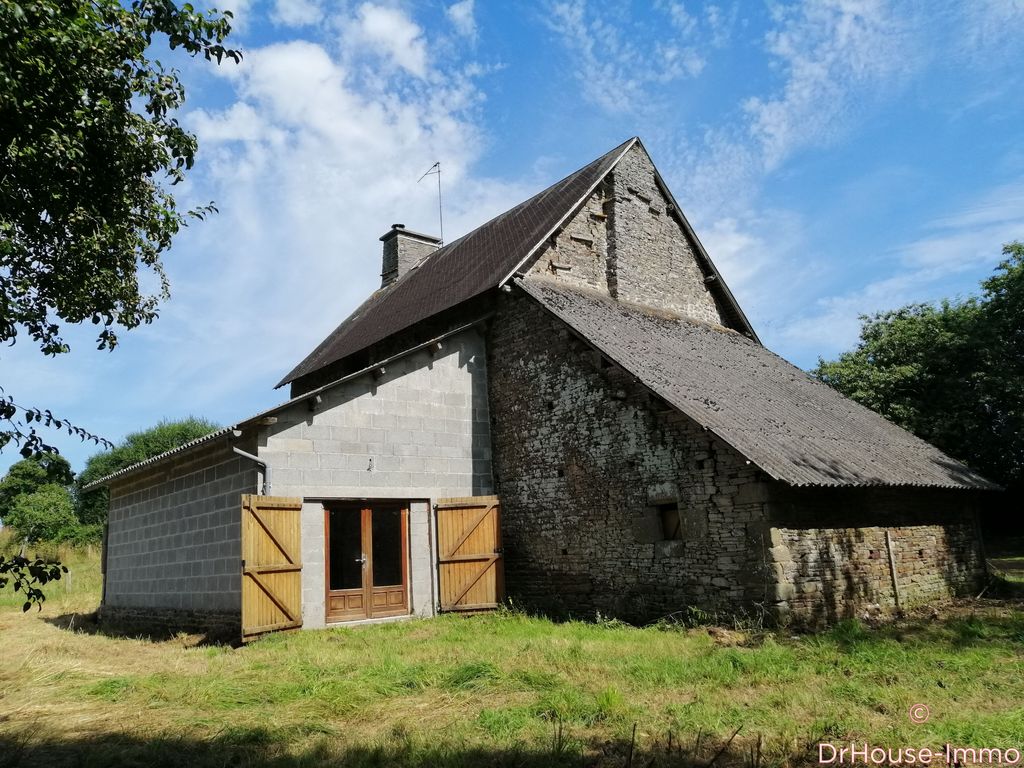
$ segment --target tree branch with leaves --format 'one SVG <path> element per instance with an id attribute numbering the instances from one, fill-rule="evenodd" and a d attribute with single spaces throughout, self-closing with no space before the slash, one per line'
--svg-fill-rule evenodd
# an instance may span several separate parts
<path id="1" fill-rule="evenodd" d="M 215 61 L 241 61 L 240 51 L 224 46 L 231 29 L 231 12 L 198 12 L 192 4 L 159 0 L 0 0 L 0 344 L 11 345 L 25 335 L 47 356 L 69 352 L 63 326 L 90 323 L 97 327 L 96 348 L 111 350 L 118 344 L 118 332 L 153 322 L 170 290 L 161 259 L 183 226 L 214 211 L 213 203 L 181 211 L 171 191 L 194 166 L 198 142 L 175 118 L 186 97 L 179 73 L 151 56 L 158 46 Z M 108 447 L 111 443 L 38 405 L 23 406 L 0 389 L 0 448 L 15 443 L 23 455 L 57 451 L 39 433 L 43 426 Z M 37 571 L 19 584 L 45 585 L 44 572 Z"/>

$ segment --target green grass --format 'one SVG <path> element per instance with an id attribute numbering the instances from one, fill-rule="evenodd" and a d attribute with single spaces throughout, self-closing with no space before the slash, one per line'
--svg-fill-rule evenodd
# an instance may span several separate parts
<path id="1" fill-rule="evenodd" d="M 41 558 L 47 561 L 59 561 L 68 568 L 68 573 L 62 575 L 60 580 L 49 585 L 45 591 L 51 606 L 58 605 L 71 609 L 77 605 L 94 605 L 98 602 L 102 587 L 102 579 L 99 567 L 100 548 L 98 544 L 80 547 L 45 542 L 37 545 L 27 545 L 24 549 L 24 555 L 32 559 Z M 8 556 L 20 554 L 22 548 L 8 529 L 0 529 L 0 555 Z M 0 591 L 0 609 L 11 607 L 22 609 L 24 598 L 9 587 Z"/>
<path id="2" fill-rule="evenodd" d="M 1024 612 L 1011 606 L 877 629 L 847 621 L 822 634 L 797 636 L 768 632 L 729 633 L 727 642 L 703 629 L 662 626 L 635 628 L 619 623 L 554 622 L 510 612 L 275 635 L 240 649 L 196 645 L 190 637 L 158 642 L 66 630 L 56 616 L 95 607 L 98 591 L 95 554 L 70 552 L 72 587 L 57 586 L 43 613 L 20 614 L 12 604 L 0 610 L 4 662 L 0 667 L 0 765 L 173 765 L 521 765 L 581 765 L 625 765 L 635 725 L 637 766 L 706 763 L 738 727 L 742 730 L 717 765 L 752 765 L 751 751 L 761 737 L 763 766 L 801 762 L 818 739 L 859 740 L 890 746 L 944 744 L 1018 746 L 1024 742 Z M 933 715 L 923 726 L 911 723 L 906 712 L 916 703 L 927 703 Z"/>

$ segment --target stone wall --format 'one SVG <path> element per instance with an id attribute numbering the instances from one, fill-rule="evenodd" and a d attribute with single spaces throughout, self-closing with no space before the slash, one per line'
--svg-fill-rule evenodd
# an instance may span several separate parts
<path id="1" fill-rule="evenodd" d="M 137 620 L 140 615 L 150 614 L 158 624 L 188 615 L 191 630 L 201 623 L 195 616 L 209 614 L 212 624 L 222 625 L 225 613 L 240 618 L 241 602 L 240 546 L 241 526 L 241 495 L 257 491 L 257 471 L 253 463 L 231 452 L 226 437 L 111 483 L 109 522 L 105 554 L 105 581 L 103 615 L 109 619 Z"/>
<path id="2" fill-rule="evenodd" d="M 539 252 L 527 271 L 576 286 L 594 290 L 624 301 L 668 311 L 714 324 L 725 325 L 722 312 L 705 279 L 705 270 L 699 264 L 693 245 L 670 209 L 670 201 L 658 186 L 653 164 L 642 148 L 636 145 L 623 157 L 610 175 L 584 203 L 582 207 Z"/>
<path id="3" fill-rule="evenodd" d="M 504 295 L 490 332 L 488 356 L 495 484 L 502 499 L 507 588 L 510 597 L 527 607 L 558 615 L 593 616 L 595 612 L 633 620 L 647 620 L 693 607 L 712 614 L 745 614 L 817 625 L 849 616 L 890 611 L 895 606 L 885 531 L 890 533 L 902 606 L 907 607 L 977 590 L 985 569 L 975 522 L 976 496 L 959 490 L 897 489 L 797 489 L 772 480 L 724 443 L 654 397 L 522 293 Z M 667 537 L 660 516 L 674 502 L 679 510 L 682 535 L 677 541 Z"/>
<path id="4" fill-rule="evenodd" d="M 325 618 L 324 500 L 356 498 L 411 500 L 409 537 L 412 612 L 422 615 L 433 614 L 435 600 L 431 502 L 441 497 L 492 494 L 486 363 L 483 338 L 474 328 L 445 340 L 440 351 L 423 351 L 395 360 L 377 379 L 368 374 L 325 391 L 314 411 L 303 401 L 277 414 L 277 423 L 263 428 L 258 453 L 272 468 L 273 495 L 304 497 L 302 530 L 304 626 L 323 626 Z"/>
<path id="5" fill-rule="evenodd" d="M 819 624 L 868 613 L 891 613 L 896 605 L 886 532 L 889 536 L 901 604 L 904 608 L 977 592 L 986 571 L 976 521 L 977 495 L 962 490 L 894 489 L 778 489 L 768 507 L 771 529 L 769 561 L 778 583 L 774 613 L 802 623 Z"/>
<path id="6" fill-rule="evenodd" d="M 528 297 L 518 292 L 503 296 L 489 336 L 488 359 L 495 481 L 502 500 L 506 582 L 509 597 L 529 608 L 555 614 L 593 617 L 594 612 L 634 620 L 652 619 L 693 606 L 710 611 L 735 610 L 764 599 L 762 535 L 763 498 L 746 490 L 760 485 L 761 473 L 725 444 L 677 412 L 650 397 L 616 366 L 610 365 Z M 663 528 L 662 513 L 674 503 L 681 519 L 680 539 L 672 539 Z"/>
<path id="7" fill-rule="evenodd" d="M 694 247 L 669 209 L 670 202 L 657 185 L 654 166 L 641 147 L 633 146 L 617 165 L 612 176 L 614 202 L 609 211 L 610 242 L 609 247 L 615 270 L 615 296 L 621 300 L 676 312 L 682 315 L 718 325 L 724 324 L 721 311 L 704 280 L 706 271 L 698 264 Z"/>
<path id="8" fill-rule="evenodd" d="M 614 274 L 614 267 L 609 263 L 607 211 L 611 200 L 605 197 L 611 187 L 606 181 L 584 203 L 580 211 L 567 221 L 566 225 L 541 249 L 538 256 L 531 264 L 528 271 L 565 281 L 575 286 L 585 287 L 609 294 L 612 290 L 609 285 L 609 276 Z"/>
<path id="9" fill-rule="evenodd" d="M 383 243 L 382 264 L 382 287 L 389 285 L 404 275 L 423 259 L 438 249 L 440 240 L 431 236 L 405 230 L 403 225 L 394 225 L 390 231 L 380 238 Z"/>

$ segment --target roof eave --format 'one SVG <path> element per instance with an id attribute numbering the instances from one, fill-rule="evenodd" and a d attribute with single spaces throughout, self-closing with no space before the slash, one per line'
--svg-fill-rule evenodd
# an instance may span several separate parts
<path id="1" fill-rule="evenodd" d="M 636 384 L 665 402 L 670 407 L 684 416 L 729 447 L 748 462 L 756 467 L 771 479 L 793 488 L 847 488 L 891 488 L 908 487 L 971 491 L 1000 491 L 1004 489 L 997 484 L 980 477 L 975 485 L 968 485 L 964 483 L 894 483 L 865 481 L 824 483 L 812 483 L 790 479 L 758 462 L 712 427 L 702 421 L 699 413 L 694 413 L 673 402 L 631 373 L 632 377 Z M 616 358 L 615 354 L 600 345 L 575 328 L 558 315 L 552 308 L 531 293 L 520 280 L 512 283 L 538 304 L 549 314 L 565 326 L 571 334 L 627 371 L 628 367 Z"/>
<path id="2" fill-rule="evenodd" d="M 634 136 L 625 143 L 623 148 L 611 163 L 608 168 L 566 212 L 558 221 L 530 250 L 495 287 L 499 288 L 507 284 L 536 254 L 541 247 L 550 240 L 552 236 L 565 227 L 567 221 L 575 215 L 603 181 L 615 168 L 628 151 L 641 141 L 638 136 Z"/>

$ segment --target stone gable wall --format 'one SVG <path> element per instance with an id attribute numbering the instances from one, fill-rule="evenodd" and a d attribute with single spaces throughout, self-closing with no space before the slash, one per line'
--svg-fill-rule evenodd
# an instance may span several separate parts
<path id="1" fill-rule="evenodd" d="M 528 268 L 530 273 L 564 281 L 572 285 L 593 289 L 612 296 L 613 287 L 609 286 L 609 276 L 615 273 L 610 261 L 608 246 L 609 237 L 607 212 L 611 201 L 606 196 L 610 191 L 610 184 L 602 183 L 595 192 L 585 202 L 583 206 L 547 244 L 541 248 L 538 256 Z"/>
<path id="2" fill-rule="evenodd" d="M 648 306 L 719 325 L 724 323 L 721 309 L 705 282 L 705 274 L 695 255 L 695 249 L 670 209 L 670 202 L 657 185 L 653 163 L 639 146 L 632 148 L 562 229 L 543 247 L 528 268 L 528 272 L 574 286 L 592 289 L 627 302 Z"/>
<path id="3" fill-rule="evenodd" d="M 610 263 L 614 265 L 614 296 L 624 301 L 672 311 L 684 316 L 719 325 L 724 324 L 720 308 L 704 281 L 705 275 L 697 260 L 694 247 L 669 209 L 670 202 L 657 185 L 654 166 L 642 148 L 634 145 L 620 161 L 613 173 L 612 203 L 608 209 Z"/>
<path id="4" fill-rule="evenodd" d="M 495 482 L 502 500 L 506 579 L 509 597 L 525 606 L 550 613 L 592 617 L 596 612 L 633 620 L 649 620 L 694 606 L 708 611 L 735 610 L 765 598 L 763 573 L 761 473 L 726 445 L 677 412 L 652 399 L 619 368 L 612 366 L 567 332 L 563 325 L 528 297 L 518 292 L 503 296 L 487 342 Z M 682 523 L 682 540 L 666 539 L 657 505 L 677 501 Z"/>

